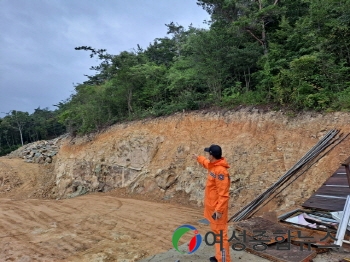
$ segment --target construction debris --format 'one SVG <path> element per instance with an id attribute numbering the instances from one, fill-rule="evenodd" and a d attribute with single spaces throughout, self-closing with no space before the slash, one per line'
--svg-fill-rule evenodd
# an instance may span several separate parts
<path id="1" fill-rule="evenodd" d="M 340 223 L 344 213 L 343 211 L 339 211 L 337 212 L 330 212 L 331 215 L 334 220 L 338 222 L 339 223 Z M 350 222 L 348 222 L 347 229 L 348 230 L 350 231 Z"/>
<path id="2" fill-rule="evenodd" d="M 332 218 L 332 214 L 329 212 L 318 212 L 307 210 L 298 210 L 300 209 L 293 211 L 279 217 L 280 221 L 285 223 L 289 223 L 295 225 L 308 228 L 322 230 L 320 231 L 325 231 L 334 230 L 334 233 L 335 232 L 339 223 L 338 221 Z"/>
<path id="3" fill-rule="evenodd" d="M 245 250 L 249 252 L 272 261 L 283 262 L 303 262 L 310 261 L 319 253 L 327 252 L 330 249 L 337 249 L 344 243 L 350 243 L 350 234 L 346 232 L 348 226 L 350 230 L 350 224 L 349 220 L 350 214 L 350 158 L 348 158 L 330 179 L 307 201 L 302 206 L 316 208 L 319 210 L 301 209 L 294 210 L 279 217 L 277 222 L 258 217 L 249 218 L 259 209 L 261 205 L 269 201 L 312 166 L 349 135 L 338 134 L 340 131 L 335 129 L 330 131 L 311 149 L 288 171 L 274 184 L 233 216 L 229 220 L 234 222 L 235 231 L 229 241 L 233 249 L 240 250 Z M 347 203 L 344 208 L 345 201 L 348 197 Z"/>
<path id="4" fill-rule="evenodd" d="M 256 198 L 242 209 L 231 217 L 229 221 L 239 221 L 247 218 L 253 215 L 257 211 L 260 206 L 272 196 L 274 196 L 280 192 L 281 190 L 277 192 L 283 186 L 282 190 L 290 184 L 286 185 L 285 184 L 290 181 L 292 177 L 295 179 L 305 172 L 315 163 L 323 157 L 326 153 L 343 140 L 347 137 L 342 134 L 338 136 L 339 130 L 333 129 L 326 134 L 318 143 L 303 156 L 300 160 L 275 183 L 263 193 Z M 323 152 L 332 145 L 333 145 L 327 152 Z"/>
<path id="5" fill-rule="evenodd" d="M 303 207 L 311 209 L 315 209 L 331 211 L 343 211 L 344 207 L 347 196 L 350 195 L 349 181 L 348 178 L 345 163 L 349 162 L 350 158 L 348 158 L 332 175 L 313 195 L 302 204 Z"/>
<path id="6" fill-rule="evenodd" d="M 343 212 L 343 215 L 339 224 L 339 227 L 337 231 L 335 244 L 338 245 L 342 246 L 343 242 L 345 242 L 350 243 L 349 241 L 345 241 L 344 238 L 347 228 L 348 222 L 349 224 L 350 212 L 350 195 L 348 195 L 347 198 Z"/>
<path id="7" fill-rule="evenodd" d="M 284 232 L 286 233 L 281 233 L 280 237 L 287 238 L 287 234 L 288 228 L 260 217 L 253 217 L 253 218 L 246 220 L 239 221 L 234 223 L 234 226 L 236 230 L 243 232 L 247 235 L 257 239 L 259 238 L 259 235 L 256 235 L 260 232 L 264 236 L 274 236 L 275 231 L 276 232 Z M 278 240 L 273 237 L 272 238 L 268 238 L 264 240 L 265 245 L 266 244 L 270 244 L 278 242 Z"/>
<path id="8" fill-rule="evenodd" d="M 233 223 L 234 227 L 238 232 L 234 232 L 230 240 L 230 244 L 235 251 L 243 250 L 272 261 L 281 262 L 304 262 L 311 261 L 317 254 L 316 250 L 311 249 L 310 235 L 299 230 L 292 230 L 289 228 L 274 222 L 259 217 L 256 217 Z"/>

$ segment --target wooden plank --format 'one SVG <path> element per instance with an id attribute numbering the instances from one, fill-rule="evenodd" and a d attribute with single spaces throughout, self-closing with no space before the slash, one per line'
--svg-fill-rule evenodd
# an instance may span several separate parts
<path id="1" fill-rule="evenodd" d="M 297 246 L 300 246 L 300 243 L 306 242 L 313 243 L 317 243 L 321 246 L 320 248 L 316 247 L 315 247 L 310 244 L 312 250 L 313 250 L 318 254 L 327 252 L 330 249 L 324 248 L 321 247 L 333 244 L 334 240 L 330 238 L 327 239 L 327 241 L 321 241 L 326 235 L 326 233 L 324 232 L 319 231 L 315 230 L 309 230 L 297 228 L 299 229 L 295 231 L 295 228 L 291 234 L 292 238 L 291 242 Z M 304 238 L 306 237 L 311 237 L 309 238 Z"/>
<path id="2" fill-rule="evenodd" d="M 328 237 L 327 232 L 313 229 L 306 228 L 296 225 L 290 224 L 289 222 L 281 221 L 279 222 L 283 223 L 283 224 L 290 229 L 291 241 L 291 243 L 297 245 L 295 246 L 300 246 L 300 243 L 303 242 L 318 243 L 322 243 L 321 247 L 317 247 L 315 244 L 311 245 L 311 249 L 315 251 L 318 254 L 327 252 L 330 250 L 327 248 L 322 248 L 322 246 L 331 245 L 334 241 L 332 238 Z M 334 238 L 336 233 L 337 232 L 332 232 L 331 234 Z M 311 237 L 309 238 L 304 238 L 306 237 Z"/>
<path id="3" fill-rule="evenodd" d="M 288 233 L 287 235 L 288 230 L 289 229 L 277 223 L 275 223 L 269 220 L 259 217 L 254 217 L 249 219 L 236 222 L 233 223 L 234 228 L 237 230 L 242 232 L 245 231 L 247 235 L 256 238 L 254 239 L 259 239 L 259 237 L 255 237 L 255 236 L 261 232 L 265 231 L 264 235 L 269 237 L 260 237 L 260 238 L 264 239 L 268 239 L 269 240 L 264 243 L 269 244 L 277 242 L 274 237 L 274 233 L 277 232 L 284 232 L 280 235 L 287 239 Z"/>
<path id="4" fill-rule="evenodd" d="M 316 257 L 317 253 L 311 249 L 310 251 L 305 248 L 301 251 L 299 246 L 296 246 L 292 244 L 290 246 L 290 250 L 278 250 L 276 244 L 269 245 L 266 250 L 259 251 L 254 249 L 255 243 L 247 242 L 249 243 L 245 243 L 245 251 L 253 254 L 267 259 L 271 261 L 280 262 L 307 262 L 312 261 L 312 259 Z M 234 245 L 240 242 L 237 241 L 232 241 L 229 245 Z"/>

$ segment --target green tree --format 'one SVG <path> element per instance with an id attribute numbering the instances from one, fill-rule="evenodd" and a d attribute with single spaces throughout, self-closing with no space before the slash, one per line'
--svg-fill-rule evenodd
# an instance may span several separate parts
<path id="1" fill-rule="evenodd" d="M 24 112 L 13 110 L 12 111 L 6 115 L 9 117 L 10 121 L 10 125 L 18 130 L 20 138 L 21 143 L 22 147 L 24 145 L 23 140 L 23 135 L 24 129 L 29 120 L 29 114 L 26 112 Z"/>

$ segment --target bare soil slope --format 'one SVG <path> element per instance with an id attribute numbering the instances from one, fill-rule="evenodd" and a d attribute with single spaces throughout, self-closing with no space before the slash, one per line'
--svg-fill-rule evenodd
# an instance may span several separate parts
<path id="1" fill-rule="evenodd" d="M 28 163 L 25 162 L 21 159 L 9 159 L 5 157 L 0 157 L 0 197 L 14 198 L 19 199 L 25 199 L 34 197 L 47 198 L 55 197 L 55 178 L 53 172 L 53 165 L 43 165 Z"/>
<path id="2" fill-rule="evenodd" d="M 306 113 L 294 117 L 282 112 L 261 112 L 256 109 L 246 108 L 238 111 L 180 113 L 168 117 L 142 120 L 113 126 L 107 130 L 94 136 L 64 140 L 58 153 L 55 169 L 58 197 L 68 197 L 78 195 L 82 192 L 108 191 L 114 188 L 125 188 L 129 193 L 139 195 L 153 194 L 165 199 L 173 199 L 180 191 L 188 194 L 190 200 L 195 201 L 200 207 L 203 203 L 203 199 L 206 176 L 204 169 L 193 160 L 192 153 L 204 154 L 203 149 L 211 144 L 220 144 L 230 166 L 231 186 L 230 190 L 232 211 L 236 212 L 273 184 L 286 172 L 330 130 L 336 128 L 345 133 L 350 133 L 350 114 L 337 112 L 328 114 Z M 350 136 L 302 175 L 278 195 L 262 211 L 274 210 L 279 214 L 295 208 L 307 200 L 339 166 L 341 162 L 350 156 Z"/>

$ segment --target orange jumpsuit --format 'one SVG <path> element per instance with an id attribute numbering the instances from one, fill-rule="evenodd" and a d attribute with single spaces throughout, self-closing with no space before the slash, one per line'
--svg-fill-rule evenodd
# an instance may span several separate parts
<path id="1" fill-rule="evenodd" d="M 220 237 L 217 238 L 217 242 L 215 245 L 216 252 L 215 255 L 216 259 L 220 262 L 231 262 L 229 249 L 228 236 L 228 207 L 229 197 L 230 181 L 229 174 L 227 170 L 229 166 L 225 158 L 222 158 L 212 163 L 207 159 L 203 156 L 198 156 L 197 160 L 202 166 L 208 170 L 207 180 L 205 189 L 204 210 L 204 217 L 209 220 L 210 224 L 211 230 L 214 234 L 219 236 L 221 229 L 223 232 L 223 250 L 220 250 Z M 211 217 L 215 211 L 222 213 L 222 218 L 215 220 Z"/>

